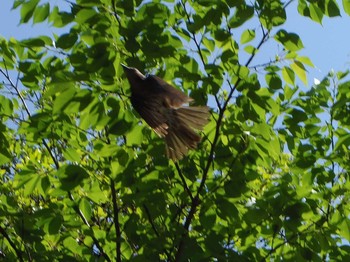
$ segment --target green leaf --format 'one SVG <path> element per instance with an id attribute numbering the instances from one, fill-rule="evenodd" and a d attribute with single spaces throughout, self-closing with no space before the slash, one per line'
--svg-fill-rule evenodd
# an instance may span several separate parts
<path id="1" fill-rule="evenodd" d="M 288 100 L 292 99 L 293 95 L 298 91 L 298 88 L 292 88 L 292 87 L 288 85 L 284 87 L 284 92 L 285 90 L 284 95 L 285 99 Z"/>
<path id="2" fill-rule="evenodd" d="M 232 221 L 234 221 L 237 217 L 239 214 L 239 212 L 235 205 L 231 202 L 229 198 L 219 198 L 216 203 L 217 208 L 217 212 L 218 216 L 225 220 Z"/>
<path id="3" fill-rule="evenodd" d="M 251 41 L 255 38 L 255 30 L 248 29 L 244 31 L 241 36 L 241 41 L 240 39 L 241 44 L 243 44 L 247 43 Z"/>
<path id="4" fill-rule="evenodd" d="M 287 67 L 283 67 L 282 70 L 282 75 L 285 81 L 289 84 L 294 85 L 295 83 L 295 74 L 293 70 L 291 68 Z"/>
<path id="5" fill-rule="evenodd" d="M 37 47 L 52 46 L 52 40 L 50 37 L 46 36 L 38 36 L 38 37 L 27 39 L 21 41 L 20 44 L 27 47 Z"/>
<path id="6" fill-rule="evenodd" d="M 75 165 L 64 165 L 60 167 L 56 173 L 56 175 L 59 179 L 61 183 L 61 187 L 62 189 L 67 191 L 71 190 L 80 185 L 81 185 L 84 180 L 85 179 L 89 177 L 88 173 L 86 171 L 83 167 Z"/>
<path id="7" fill-rule="evenodd" d="M 86 220 L 89 221 L 91 220 L 92 215 L 92 211 L 91 204 L 86 198 L 82 198 L 80 202 L 79 203 L 79 208 L 83 214 Z"/>
<path id="8" fill-rule="evenodd" d="M 199 218 L 201 224 L 204 228 L 209 230 L 210 229 L 215 225 L 216 219 L 217 216 L 215 211 L 213 210 L 215 209 L 210 208 L 210 209 L 203 211 L 205 210 L 201 210 L 201 212 Z"/>
<path id="9" fill-rule="evenodd" d="M 238 65 L 234 67 L 233 70 L 236 76 L 239 76 L 239 78 L 244 79 L 248 78 L 249 73 L 249 69 L 247 67 Z"/>
<path id="10" fill-rule="evenodd" d="M 279 42 L 288 50 L 293 51 L 297 51 L 303 48 L 304 47 L 301 40 L 297 34 L 293 33 L 289 33 L 286 31 L 282 29 L 278 31 L 275 36 L 275 39 Z"/>
<path id="11" fill-rule="evenodd" d="M 83 129 L 86 129 L 90 127 L 96 127 L 96 126 L 101 118 L 105 116 L 105 109 L 103 103 L 95 100 L 94 101 L 90 103 L 89 107 L 81 114 L 79 126 Z M 102 128 L 104 127 L 99 127 Z"/>
<path id="12" fill-rule="evenodd" d="M 127 144 L 128 145 L 141 145 L 141 144 L 143 140 L 143 135 L 142 131 L 144 130 L 144 125 L 136 125 L 130 132 L 126 134 Z"/>
<path id="13" fill-rule="evenodd" d="M 81 248 L 78 243 L 77 240 L 72 237 L 68 237 L 64 239 L 63 242 L 64 247 L 72 253 L 75 254 L 80 252 Z"/>
<path id="14" fill-rule="evenodd" d="M 11 155 L 9 150 L 8 152 L 8 148 L 4 148 L 0 147 L 0 165 L 4 165 L 8 163 L 12 160 Z M 0 140 L 2 140 L 1 138 Z"/>
<path id="15" fill-rule="evenodd" d="M 108 195 L 109 191 L 105 189 L 101 189 L 101 186 L 99 182 L 97 181 L 93 181 L 91 184 L 89 189 L 87 193 L 87 197 L 92 201 L 97 204 L 105 203 L 110 201 L 110 199 L 108 197 Z M 91 203 L 90 206 L 91 208 Z M 112 163 L 113 165 L 113 162 Z"/>
<path id="16" fill-rule="evenodd" d="M 30 0 L 22 4 L 20 13 L 21 17 L 21 23 L 27 23 L 31 18 L 32 17 L 35 10 L 40 0 Z"/>
<path id="17" fill-rule="evenodd" d="M 349 15 L 350 15 L 350 0 L 342 0 L 343 7 L 345 12 Z"/>
<path id="18" fill-rule="evenodd" d="M 262 9 L 259 18 L 263 26 L 268 29 L 271 29 L 276 26 L 282 25 L 286 20 L 286 14 L 285 9 L 280 1 L 264 1 L 262 5 Z"/>
<path id="19" fill-rule="evenodd" d="M 336 1 L 332 0 L 328 0 L 327 2 L 326 0 L 326 11 L 325 13 L 330 17 L 334 17 L 341 16 L 339 7 Z"/>
<path id="20" fill-rule="evenodd" d="M 244 50 L 249 54 L 253 54 L 257 51 L 259 50 L 257 49 L 253 46 L 249 45 L 248 45 L 244 47 Z"/>
<path id="21" fill-rule="evenodd" d="M 200 5 L 208 7 L 210 6 L 212 7 L 215 3 L 216 5 L 216 1 L 210 0 L 199 0 L 196 2 Z"/>
<path id="22" fill-rule="evenodd" d="M 95 150 L 97 150 L 100 157 L 107 157 L 116 155 L 116 154 L 120 149 L 121 148 L 117 145 L 111 144 L 112 145 L 103 144 L 99 144 L 101 143 L 95 145 Z"/>
<path id="23" fill-rule="evenodd" d="M 90 19 L 97 15 L 97 13 L 95 9 L 93 8 L 89 9 L 83 8 L 85 9 L 81 9 L 76 15 L 76 17 L 75 21 L 80 24 L 84 24 L 85 23 Z"/>
<path id="24" fill-rule="evenodd" d="M 336 153 L 341 148 L 343 147 L 348 148 L 350 145 L 350 134 L 345 134 L 347 135 L 343 135 L 339 137 L 335 145 L 334 150 Z"/>
<path id="25" fill-rule="evenodd" d="M 311 67 L 314 67 L 314 65 L 310 59 L 308 57 L 304 56 L 298 56 L 296 60 L 302 63 Z"/>
<path id="26" fill-rule="evenodd" d="M 33 174 L 29 177 L 31 178 L 24 184 L 24 192 L 25 196 L 28 196 L 34 193 L 39 187 L 40 189 L 41 183 L 41 176 L 37 174 Z"/>
<path id="27" fill-rule="evenodd" d="M 215 41 L 206 37 L 203 38 L 203 43 L 205 47 L 207 47 L 212 53 L 215 49 Z"/>
<path id="28" fill-rule="evenodd" d="M 224 190 L 227 197 L 234 198 L 239 198 L 246 190 L 245 181 L 242 180 L 244 179 L 239 178 L 235 178 L 235 180 L 233 181 L 227 181 L 224 185 Z"/>
<path id="29" fill-rule="evenodd" d="M 266 83 L 268 84 L 269 88 L 273 90 L 277 90 L 282 88 L 282 81 L 280 77 L 276 74 L 266 74 L 265 79 Z"/>
<path id="30" fill-rule="evenodd" d="M 303 122 L 307 120 L 308 118 L 306 114 L 303 110 L 295 109 L 297 108 L 292 108 L 290 113 L 292 116 L 294 124 L 295 123 Z"/>
<path id="31" fill-rule="evenodd" d="M 0 113 L 3 114 L 10 116 L 12 115 L 14 109 L 12 100 L 2 95 L 0 95 Z"/>
<path id="32" fill-rule="evenodd" d="M 42 5 L 36 7 L 34 12 L 33 23 L 39 23 L 44 21 L 49 15 L 50 10 L 50 6 L 49 3 L 46 3 Z"/>
<path id="33" fill-rule="evenodd" d="M 73 162 L 80 162 L 81 158 L 81 156 L 74 148 L 68 147 L 68 148 L 64 150 L 63 155 L 65 158 L 66 159 Z"/>
<path id="34" fill-rule="evenodd" d="M 321 24 L 322 22 L 323 16 L 324 14 L 320 8 L 318 7 L 316 3 L 310 3 L 309 7 L 310 13 L 310 18 L 315 21 Z"/>
<path id="35" fill-rule="evenodd" d="M 305 85 L 306 87 L 307 85 L 307 79 L 306 70 L 303 64 L 298 61 L 293 62 L 290 66 L 296 74 L 302 81 Z"/>
<path id="36" fill-rule="evenodd" d="M 347 219 L 349 218 L 345 218 L 345 220 L 344 218 L 341 224 L 339 224 L 338 229 L 338 233 L 344 238 L 348 241 L 350 241 L 350 221 Z"/>
<path id="37" fill-rule="evenodd" d="M 76 93 L 76 89 L 73 86 L 67 85 L 63 91 L 57 96 L 54 102 L 52 113 L 53 111 L 53 114 L 59 114 L 63 111 L 70 101 L 72 99 L 73 99 Z"/>
<path id="38" fill-rule="evenodd" d="M 307 1 L 298 1 L 298 10 L 299 14 L 304 15 L 302 16 L 310 17 L 310 11 L 308 6 L 306 2 Z"/>
<path id="39" fill-rule="evenodd" d="M 242 25 L 251 18 L 254 14 L 254 9 L 252 6 L 244 4 L 238 6 L 234 9 L 235 11 L 235 12 L 231 18 L 228 23 L 229 27 L 234 28 L 236 28 Z"/>
<path id="40" fill-rule="evenodd" d="M 68 34 L 64 34 L 60 36 L 56 42 L 56 46 L 57 48 L 68 49 L 72 47 L 76 42 L 78 40 L 78 36 L 74 33 L 70 33 Z"/>
<path id="41" fill-rule="evenodd" d="M 48 227 L 47 232 L 52 235 L 59 233 L 63 223 L 63 219 L 61 215 L 57 215 L 53 216 L 49 223 L 46 223 L 45 226 Z"/>
<path id="42" fill-rule="evenodd" d="M 51 12 L 49 16 L 49 21 L 52 22 L 53 26 L 58 28 L 66 26 L 68 24 L 73 21 L 75 17 L 74 14 L 71 14 L 67 12 L 60 12 L 58 7 L 56 5 Z"/>

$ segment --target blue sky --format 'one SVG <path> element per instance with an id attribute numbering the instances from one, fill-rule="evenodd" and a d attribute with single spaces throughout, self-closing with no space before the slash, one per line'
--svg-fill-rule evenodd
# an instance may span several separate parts
<path id="1" fill-rule="evenodd" d="M 297 33 L 303 41 L 305 48 L 301 53 L 304 55 L 309 57 L 317 68 L 309 72 L 315 76 L 313 77 L 321 78 L 325 75 L 332 69 L 336 71 L 344 71 L 348 69 L 350 64 L 350 36 L 349 31 L 350 21 L 350 17 L 342 11 L 341 1 L 338 1 L 342 14 L 341 12 L 342 17 L 332 18 L 324 17 L 322 25 L 316 23 L 305 17 L 301 17 L 297 12 L 297 4 L 295 1 L 288 9 L 288 18 L 285 27 L 288 31 Z"/>
<path id="2" fill-rule="evenodd" d="M 332 18 L 324 17 L 322 25 L 314 22 L 307 18 L 300 16 L 297 12 L 297 1 L 295 1 L 287 8 L 287 23 L 282 27 L 289 32 L 293 32 L 298 34 L 302 40 L 305 47 L 301 52 L 301 55 L 308 56 L 317 68 L 308 68 L 309 73 L 308 77 L 309 81 L 309 85 L 313 83 L 313 78 L 322 79 L 330 70 L 343 71 L 349 68 L 350 62 L 350 35 L 349 31 L 350 25 L 350 17 L 343 13 L 341 18 Z M 13 2 L 8 0 L 2 0 L 0 11 L 0 35 L 6 38 L 12 37 L 23 39 L 38 35 L 47 35 L 51 36 L 55 33 L 61 34 L 65 30 L 51 27 L 45 23 L 32 25 L 31 23 L 19 25 L 20 16 L 18 9 L 11 10 Z M 269 52 L 268 56 L 272 58 L 281 51 L 280 47 L 276 44 L 272 44 L 263 50 Z M 57 4 L 66 5 L 65 1 L 59 0 L 49 1 L 53 5 Z M 269 61 L 255 61 L 254 64 L 266 62 Z M 341 1 L 339 1 L 340 8 L 342 11 Z"/>

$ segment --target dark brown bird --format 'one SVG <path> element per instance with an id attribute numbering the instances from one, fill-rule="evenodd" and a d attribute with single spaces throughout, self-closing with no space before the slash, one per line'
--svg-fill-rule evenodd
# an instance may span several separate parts
<path id="1" fill-rule="evenodd" d="M 158 77 L 153 75 L 144 76 L 140 71 L 135 68 L 129 67 L 122 65 L 127 78 L 131 87 L 131 102 L 134 108 L 153 130 L 161 137 L 165 137 L 166 147 L 166 153 L 169 158 L 175 161 L 180 159 L 187 153 L 189 149 L 195 149 L 201 138 L 194 130 L 202 130 L 207 123 L 209 116 L 209 108 L 206 106 L 189 106 L 188 103 L 194 100 L 185 94 Z"/>

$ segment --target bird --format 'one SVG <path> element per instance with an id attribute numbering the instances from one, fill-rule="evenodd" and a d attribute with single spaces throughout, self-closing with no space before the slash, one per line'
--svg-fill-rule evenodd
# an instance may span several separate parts
<path id="1" fill-rule="evenodd" d="M 203 130 L 204 126 L 209 122 L 209 106 L 191 106 L 188 104 L 194 100 L 159 77 L 149 74 L 145 76 L 138 69 L 121 64 L 131 89 L 131 103 L 133 107 L 138 113 L 153 130 L 159 136 L 165 139 L 165 149 L 167 157 L 175 162 L 182 159 L 186 155 L 190 149 L 196 149 L 198 144 L 201 140 L 200 136 L 196 131 Z"/>

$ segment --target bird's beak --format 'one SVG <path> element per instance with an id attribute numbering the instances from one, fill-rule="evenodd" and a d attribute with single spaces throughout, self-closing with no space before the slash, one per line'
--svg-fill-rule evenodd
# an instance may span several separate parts
<path id="1" fill-rule="evenodd" d="M 129 70 L 131 69 L 125 65 L 121 63 L 122 68 L 123 66 L 124 71 Z"/>

